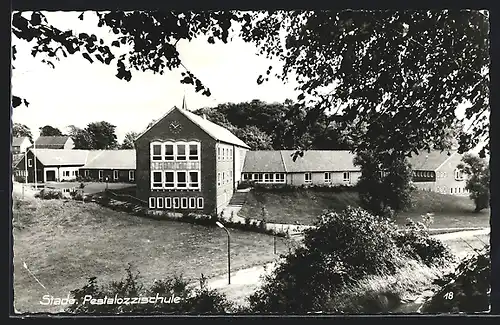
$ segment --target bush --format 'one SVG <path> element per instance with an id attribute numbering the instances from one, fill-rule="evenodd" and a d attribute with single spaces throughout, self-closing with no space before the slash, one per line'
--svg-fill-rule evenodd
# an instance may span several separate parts
<path id="1" fill-rule="evenodd" d="M 316 223 L 317 228 L 312 228 L 305 231 L 304 245 L 284 256 L 282 261 L 272 274 L 265 277 L 263 286 L 249 298 L 250 307 L 254 312 L 275 313 L 303 313 L 317 311 L 326 311 L 328 298 L 335 292 L 348 285 L 352 284 L 367 275 L 375 275 L 394 274 L 398 268 L 404 265 L 403 255 L 393 239 L 397 230 L 396 224 L 388 220 L 376 217 L 363 210 L 350 207 L 340 213 L 329 212 L 322 215 Z"/>
<path id="2" fill-rule="evenodd" d="M 435 281 L 441 288 L 433 297 L 422 306 L 421 311 L 425 313 L 443 313 L 464 312 L 468 313 L 488 311 L 490 306 L 489 298 L 491 285 L 490 278 L 491 269 L 490 252 L 489 246 L 485 246 L 484 250 L 476 252 L 477 254 L 464 260 L 456 269 L 454 272 L 450 273 Z"/>
<path id="3" fill-rule="evenodd" d="M 431 237 L 425 224 L 420 222 L 415 222 L 409 219 L 409 222 L 404 230 L 395 234 L 394 238 L 397 246 L 408 256 L 413 259 L 419 260 L 427 266 L 441 266 L 445 265 L 453 260 L 453 255 L 449 247 L 439 240 Z"/>
<path id="4" fill-rule="evenodd" d="M 35 194 L 35 197 L 38 198 L 46 200 L 55 199 L 63 199 L 63 193 L 60 191 L 55 190 L 51 189 L 42 189 L 40 192 Z"/>
<path id="5" fill-rule="evenodd" d="M 152 314 L 186 314 L 227 313 L 232 311 L 234 307 L 223 294 L 207 288 L 204 281 L 200 281 L 200 288 L 195 290 L 190 289 L 187 282 L 180 275 L 156 281 L 148 288 L 140 281 L 139 272 L 133 273 L 130 264 L 126 270 L 126 276 L 118 281 L 113 281 L 107 284 L 98 285 L 96 277 L 90 278 L 87 284 L 81 288 L 71 291 L 71 297 L 77 302 L 70 305 L 65 311 L 78 314 L 124 314 L 129 313 Z M 115 295 L 120 299 L 137 297 L 142 298 L 154 297 L 154 302 L 145 303 L 141 300 L 134 302 L 130 299 L 127 304 L 125 300 L 110 304 L 104 302 L 100 304 L 91 304 L 88 300 L 90 295 L 93 299 L 105 298 L 114 299 Z M 164 302 L 170 298 L 170 303 Z M 156 297 L 163 298 L 163 302 Z"/>

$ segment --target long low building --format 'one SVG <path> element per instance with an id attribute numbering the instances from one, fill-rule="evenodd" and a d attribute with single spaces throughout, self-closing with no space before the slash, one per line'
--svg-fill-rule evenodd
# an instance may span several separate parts
<path id="1" fill-rule="evenodd" d="M 135 150 L 86 150 L 64 149 L 29 149 L 22 159 L 17 163 L 16 168 L 19 171 L 26 171 L 22 174 L 27 176 L 27 180 L 30 184 L 35 182 L 35 169 L 36 171 L 36 183 L 68 181 L 75 181 L 79 175 L 89 181 L 105 181 L 106 179 L 111 182 L 135 182 Z"/>
<path id="2" fill-rule="evenodd" d="M 309 185 L 336 186 L 342 185 L 347 186 L 354 186 L 361 176 L 360 168 L 353 163 L 355 154 L 346 150 L 307 150 L 293 161 L 294 150 L 269 150 L 267 151 L 249 151 L 246 155 L 242 171 L 242 181 L 248 181 L 267 184 L 286 184 L 294 186 Z M 446 194 L 461 195 L 468 195 L 465 175 L 457 168 L 463 156 L 456 151 L 446 152 L 432 151 L 422 153 L 408 159 L 413 171 L 413 183 L 418 189 Z"/>

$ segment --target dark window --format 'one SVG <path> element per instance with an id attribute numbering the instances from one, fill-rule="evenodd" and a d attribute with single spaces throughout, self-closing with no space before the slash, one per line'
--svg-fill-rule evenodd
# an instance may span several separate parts
<path id="1" fill-rule="evenodd" d="M 165 147 L 165 160 L 169 161 L 174 160 L 174 146 L 170 144 L 166 144 Z"/>
<path id="2" fill-rule="evenodd" d="M 187 173 L 183 171 L 181 172 L 177 172 L 177 187 L 179 188 L 183 188 L 187 187 L 186 174 Z"/>
<path id="3" fill-rule="evenodd" d="M 165 187 L 168 188 L 174 188 L 174 172 L 165 172 Z"/>
<path id="4" fill-rule="evenodd" d="M 183 144 L 178 144 L 177 147 L 177 160 L 186 160 L 186 146 Z"/>
<path id="5" fill-rule="evenodd" d="M 190 144 L 189 147 L 189 160 L 199 160 L 198 145 L 196 144 Z"/>

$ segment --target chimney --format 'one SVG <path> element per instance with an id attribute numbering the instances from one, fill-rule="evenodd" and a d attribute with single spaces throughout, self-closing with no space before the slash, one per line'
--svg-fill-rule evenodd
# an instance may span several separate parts
<path id="1" fill-rule="evenodd" d="M 203 114 L 203 119 L 206 120 L 207 120 L 206 114 L 204 112 Z"/>

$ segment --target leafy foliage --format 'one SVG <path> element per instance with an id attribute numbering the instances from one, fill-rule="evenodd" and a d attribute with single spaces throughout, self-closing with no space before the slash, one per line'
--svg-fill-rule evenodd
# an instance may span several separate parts
<path id="1" fill-rule="evenodd" d="M 426 225 L 421 222 L 415 222 L 410 219 L 404 230 L 398 233 L 394 237 L 397 245 L 409 256 L 413 259 L 423 262 L 426 266 L 441 266 L 445 265 L 453 260 L 453 255 L 448 247 L 442 242 L 430 236 Z"/>
<path id="2" fill-rule="evenodd" d="M 488 245 L 484 249 L 479 251 L 474 255 L 467 258 L 451 273 L 435 281 L 441 288 L 432 298 L 423 305 L 422 312 L 427 313 L 443 313 L 464 312 L 468 313 L 479 312 L 483 312 L 489 310 L 490 283 L 491 269 L 490 250 Z"/>
<path id="3" fill-rule="evenodd" d="M 360 166 L 362 174 L 357 184 L 357 187 L 362 207 L 377 215 L 384 216 L 391 216 L 396 213 L 403 211 L 411 206 L 411 193 L 413 189 L 411 184 L 412 176 L 412 171 L 405 157 L 395 151 L 391 152 L 377 153 L 369 150 L 364 152 L 359 152 L 354 159 L 354 164 Z"/>
<path id="4" fill-rule="evenodd" d="M 13 137 L 28 137 L 31 142 L 33 142 L 33 139 L 31 131 L 26 125 L 18 123 L 14 123 L 13 126 L 12 131 Z"/>
<path id="5" fill-rule="evenodd" d="M 353 133 L 353 142 L 359 151 L 370 149 L 380 151 L 396 148 L 407 154 L 413 151 L 430 149 L 446 135 L 448 127 L 456 121 L 455 110 L 458 105 L 467 101 L 472 104 L 465 110 L 465 117 L 472 120 L 471 130 L 460 133 L 460 151 L 464 152 L 473 147 L 482 139 L 488 139 L 489 89 L 489 17 L 485 11 L 461 10 L 425 11 L 354 11 L 350 10 L 332 11 L 276 11 L 255 13 L 243 24 L 240 34 L 245 41 L 257 44 L 261 54 L 284 61 L 284 68 L 274 75 L 284 81 L 293 75 L 298 83 L 299 101 L 311 103 L 312 108 L 309 113 L 315 115 L 314 111 L 331 111 L 338 114 L 343 128 L 354 130 L 366 129 L 368 131 Z M 384 128 L 372 124 L 379 119 Z M 484 151 L 489 150 L 489 145 L 484 145 Z"/>
<path id="6" fill-rule="evenodd" d="M 350 145 L 345 138 L 337 128 L 335 123 L 325 114 L 319 114 L 313 126 L 306 126 L 305 121 L 307 109 L 303 106 L 296 104 L 289 100 L 282 103 L 266 103 L 258 100 L 247 102 L 222 104 L 211 108 L 205 107 L 194 112 L 199 115 L 205 115 L 211 121 L 227 128 L 244 141 L 254 150 L 267 150 L 272 149 L 276 150 L 305 148 L 316 149 L 349 149 Z"/>
<path id="7" fill-rule="evenodd" d="M 135 148 L 135 144 L 134 143 L 135 139 L 139 134 L 136 132 L 131 131 L 126 134 L 125 135 L 124 140 L 121 146 L 121 149 L 133 149 Z"/>
<path id="8" fill-rule="evenodd" d="M 392 236 L 397 227 L 392 223 L 374 216 L 361 209 L 348 208 L 341 213 L 335 213 L 329 212 L 319 217 L 316 224 L 317 228 L 305 231 L 304 245 L 286 255 L 282 256 L 283 259 L 274 272 L 265 278 L 264 285 L 249 298 L 251 308 L 254 312 L 269 313 L 304 313 L 314 311 L 327 311 L 329 297 L 344 286 L 351 284 L 368 274 L 392 274 L 403 262 L 402 256 L 395 243 Z"/>
<path id="9" fill-rule="evenodd" d="M 115 126 L 105 121 L 98 122 L 89 123 L 84 130 L 74 126 L 69 126 L 70 131 L 69 134 L 74 142 L 75 149 L 116 149 L 118 146 L 117 138 L 115 132 Z"/>
<path id="10" fill-rule="evenodd" d="M 439 265 L 448 261 L 451 255 L 448 248 L 431 240 L 425 228 L 411 226 L 402 232 L 391 219 L 377 217 L 362 209 L 349 207 L 340 213 L 327 212 L 320 216 L 315 224 L 316 228 L 311 228 L 304 231 L 304 242 L 302 246 L 281 256 L 281 260 L 274 271 L 265 276 L 263 284 L 249 299 L 251 311 L 259 313 L 283 313 L 336 312 L 337 307 L 332 299 L 339 293 L 369 276 L 392 276 L 411 261 L 418 264 L 423 261 L 429 265 Z"/>
<path id="11" fill-rule="evenodd" d="M 55 128 L 49 125 L 45 125 L 47 126 L 41 127 L 39 128 L 40 132 L 40 136 L 61 136 L 64 134 L 57 128 Z"/>
<path id="12" fill-rule="evenodd" d="M 78 314 L 123 314 L 130 313 L 153 314 L 183 314 L 226 313 L 232 310 L 233 306 L 223 294 L 208 288 L 203 278 L 200 282 L 200 288 L 193 290 L 189 288 L 189 283 L 179 276 L 157 280 L 148 288 L 142 283 L 138 272 L 133 272 L 130 264 L 126 270 L 126 276 L 121 280 L 99 285 L 96 277 L 90 278 L 87 284 L 81 288 L 71 291 L 72 298 L 76 300 L 76 304 L 69 305 L 67 312 Z M 162 297 L 166 299 L 156 300 L 152 303 L 133 303 L 132 299 L 127 302 L 108 304 L 104 303 L 98 304 L 91 304 L 88 300 L 84 303 L 85 297 L 89 295 L 96 299 L 102 299 L 106 298 L 114 299 L 115 295 L 119 298 L 148 297 Z M 172 297 L 170 304 L 164 301 Z"/>
<path id="13" fill-rule="evenodd" d="M 476 207 L 474 211 L 478 212 L 489 207 L 490 195 L 490 171 L 489 164 L 483 159 L 471 154 L 465 154 L 462 159 L 462 163 L 458 167 L 461 171 L 467 175 L 466 188 L 470 193 L 470 197 L 474 202 Z"/>

